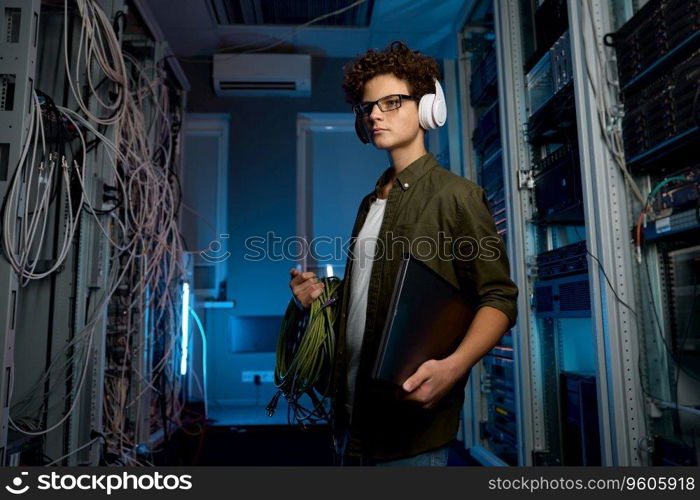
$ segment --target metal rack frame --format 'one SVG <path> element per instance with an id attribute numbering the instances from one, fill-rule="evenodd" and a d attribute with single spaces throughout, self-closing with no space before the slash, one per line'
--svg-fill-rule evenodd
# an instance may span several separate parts
<path id="1" fill-rule="evenodd" d="M 627 194 L 622 174 L 613 162 L 600 133 L 593 92 L 587 73 L 583 50 L 585 43 L 600 43 L 605 30 L 611 26 L 609 9 L 603 1 L 591 0 L 598 30 L 596 42 L 585 39 L 581 28 L 583 11 L 581 0 L 568 0 L 578 137 L 581 163 L 584 212 L 589 250 L 601 263 L 589 256 L 589 270 L 593 332 L 595 344 L 602 465 L 641 465 L 638 444 L 645 434 L 643 398 L 636 374 L 637 328 L 635 316 L 617 300 L 615 293 L 635 310 L 639 310 L 634 284 L 631 247 L 627 236 L 630 225 Z M 519 386 L 517 392 L 519 412 L 520 465 L 538 465 L 552 447 L 558 446 L 557 437 L 550 432 L 553 415 L 546 385 L 551 376 L 547 367 L 542 344 L 545 340 L 530 312 L 533 293 L 533 282 L 526 265 L 528 258 L 536 254 L 536 243 L 542 236 L 527 222 L 532 214 L 529 147 L 525 139 L 527 121 L 520 7 L 519 0 L 496 0 L 495 17 L 501 105 L 501 116 L 511 117 L 501 123 L 504 163 L 510 166 L 506 171 L 506 191 L 509 195 L 508 216 L 512 222 L 509 226 L 509 250 L 513 263 L 513 274 L 521 289 L 519 300 L 520 318 L 514 335 Z M 603 269 L 610 280 L 614 291 L 607 283 Z"/>

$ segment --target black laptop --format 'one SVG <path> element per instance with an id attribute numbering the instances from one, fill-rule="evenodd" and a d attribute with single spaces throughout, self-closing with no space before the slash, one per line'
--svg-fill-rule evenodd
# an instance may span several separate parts
<path id="1" fill-rule="evenodd" d="M 422 363 L 430 359 L 441 359 L 453 353 L 461 342 L 473 318 L 473 308 L 467 301 L 465 294 L 422 261 L 410 255 L 404 255 L 399 269 L 372 376 L 377 380 L 400 386 L 415 372 Z"/>

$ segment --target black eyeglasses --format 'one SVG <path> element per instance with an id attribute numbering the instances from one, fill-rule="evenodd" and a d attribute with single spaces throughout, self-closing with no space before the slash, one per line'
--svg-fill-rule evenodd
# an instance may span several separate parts
<path id="1" fill-rule="evenodd" d="M 418 99 L 410 95 L 398 94 L 391 94 L 383 97 L 375 101 L 365 102 L 359 103 L 353 106 L 353 110 L 356 116 L 365 116 L 370 114 L 375 104 L 377 105 L 382 112 L 390 111 L 400 107 L 403 99 L 417 100 Z"/>

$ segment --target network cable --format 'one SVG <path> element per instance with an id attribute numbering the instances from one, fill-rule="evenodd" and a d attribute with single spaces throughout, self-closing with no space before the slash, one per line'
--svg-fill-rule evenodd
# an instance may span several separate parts
<path id="1" fill-rule="evenodd" d="M 289 302 L 282 322 L 276 350 L 276 363 L 274 377 L 275 384 L 279 389 L 266 408 L 271 417 L 274 413 L 279 398 L 283 394 L 289 405 L 289 412 L 294 415 L 294 419 L 303 426 L 328 418 L 328 413 L 324 405 L 330 395 L 330 386 L 335 357 L 336 338 L 334 329 L 336 325 L 339 289 L 342 281 L 337 277 L 318 278 L 324 285 L 320 296 L 313 301 L 308 310 L 302 311 L 293 298 Z M 301 399 L 305 394 L 311 399 L 313 406 L 310 410 L 302 404 Z"/>

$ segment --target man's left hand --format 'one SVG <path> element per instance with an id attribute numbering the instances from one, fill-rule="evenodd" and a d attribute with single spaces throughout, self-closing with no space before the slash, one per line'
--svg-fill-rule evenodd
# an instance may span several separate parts
<path id="1" fill-rule="evenodd" d="M 433 408 L 450 390 L 459 378 L 454 366 L 447 359 L 437 360 L 432 359 L 424 362 L 404 383 L 400 392 L 403 399 L 409 401 L 414 401 L 419 404 L 425 409 Z"/>

